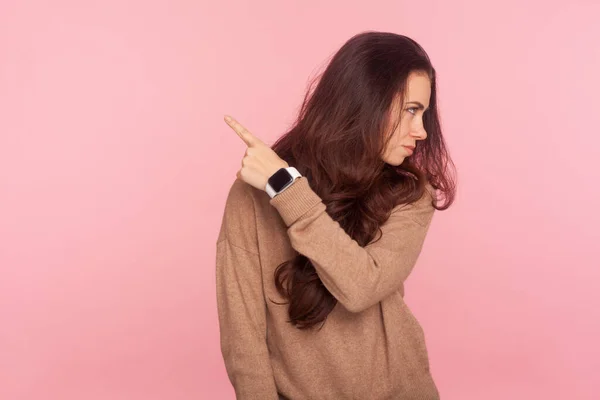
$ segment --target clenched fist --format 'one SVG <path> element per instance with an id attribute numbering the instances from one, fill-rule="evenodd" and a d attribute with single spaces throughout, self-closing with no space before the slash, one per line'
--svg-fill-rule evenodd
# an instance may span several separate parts
<path id="1" fill-rule="evenodd" d="M 238 171 L 236 175 L 245 182 L 256 188 L 264 191 L 269 178 L 280 169 L 289 167 L 288 163 L 283 160 L 267 145 L 251 133 L 237 121 L 229 116 L 225 116 L 225 121 L 237 134 L 244 142 L 247 146 L 246 152 L 242 160 L 242 168 Z"/>

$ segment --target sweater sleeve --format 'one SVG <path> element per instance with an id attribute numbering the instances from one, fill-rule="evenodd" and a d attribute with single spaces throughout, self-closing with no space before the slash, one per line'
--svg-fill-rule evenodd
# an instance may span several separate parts
<path id="1" fill-rule="evenodd" d="M 216 249 L 216 285 L 218 317 L 220 329 L 220 345 L 227 373 L 234 389 L 238 400 L 251 400 L 258 399 L 277 400 L 278 397 L 266 340 L 267 329 L 265 304 L 262 283 L 261 267 L 258 252 L 249 244 L 253 243 L 256 248 L 252 200 L 241 182 L 235 181 L 226 203 L 225 211 Z M 240 244 L 247 245 L 243 249 Z"/>
<path id="2" fill-rule="evenodd" d="M 379 240 L 362 247 L 345 232 L 340 225 L 327 214 L 325 205 L 320 198 L 310 187 L 306 178 L 301 177 L 282 193 L 270 200 L 271 205 L 277 209 L 287 227 L 288 235 L 293 248 L 311 260 L 322 282 L 332 295 L 347 309 L 352 312 L 360 312 L 374 305 L 402 287 L 417 261 L 435 210 L 432 204 L 432 197 L 428 187 L 424 196 L 416 202 L 397 206 L 393 209 L 390 218 L 381 226 L 382 234 Z"/>

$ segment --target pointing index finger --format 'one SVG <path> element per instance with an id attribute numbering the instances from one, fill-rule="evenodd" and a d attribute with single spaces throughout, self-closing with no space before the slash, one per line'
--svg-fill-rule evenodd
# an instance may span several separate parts
<path id="1" fill-rule="evenodd" d="M 226 122 L 249 147 L 255 143 L 255 139 L 253 135 L 235 119 L 227 115 L 224 118 Z"/>

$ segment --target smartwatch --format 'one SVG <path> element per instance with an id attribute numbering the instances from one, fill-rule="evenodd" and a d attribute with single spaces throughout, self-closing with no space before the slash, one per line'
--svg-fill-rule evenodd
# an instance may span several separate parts
<path id="1" fill-rule="evenodd" d="M 265 189 L 268 195 L 272 198 L 282 192 L 294 182 L 298 178 L 302 176 L 295 167 L 288 167 L 286 168 L 281 168 L 276 172 L 269 178 Z"/>

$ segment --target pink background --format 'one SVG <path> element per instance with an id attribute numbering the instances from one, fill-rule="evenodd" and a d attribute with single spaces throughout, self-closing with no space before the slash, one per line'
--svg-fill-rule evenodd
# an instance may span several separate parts
<path id="1" fill-rule="evenodd" d="M 600 366 L 599 177 L 600 4 L 595 0 L 545 1 L 349 1 L 30 1 L 2 0 L 0 12 L 0 398 L 8 400 L 133 399 L 234 399 L 219 350 L 214 281 L 215 243 L 225 199 L 244 152 L 243 144 L 221 119 L 228 112 L 269 143 L 293 121 L 309 78 L 348 37 L 369 28 L 408 34 L 425 46 L 438 70 L 443 126 L 461 178 L 456 206 L 436 216 L 418 266 L 407 284 L 407 301 L 426 331 L 433 372 L 444 399 L 598 399 Z"/>

